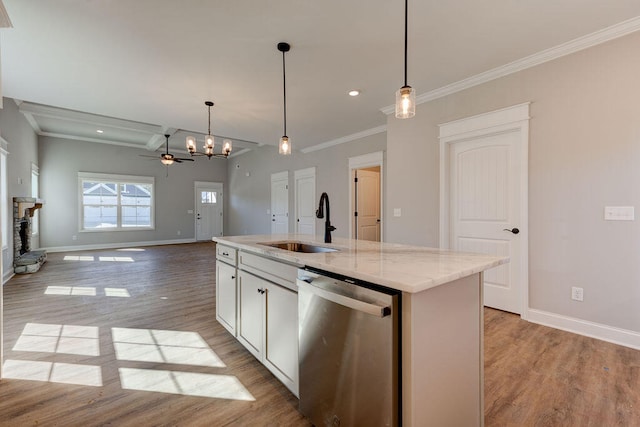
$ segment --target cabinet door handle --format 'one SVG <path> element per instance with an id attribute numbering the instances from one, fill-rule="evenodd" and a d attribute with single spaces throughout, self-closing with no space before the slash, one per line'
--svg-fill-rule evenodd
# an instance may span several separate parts
<path id="1" fill-rule="evenodd" d="M 222 255 L 225 256 L 229 256 L 229 253 L 225 252 L 222 252 Z"/>
<path id="2" fill-rule="evenodd" d="M 521 231 L 517 228 L 512 228 L 514 229 L 505 229 L 502 231 L 507 231 L 512 233 L 515 234 L 517 234 Z"/>
<path id="3" fill-rule="evenodd" d="M 231 276 L 232 281 L 234 279 L 236 279 L 236 276 Z"/>
<path id="4" fill-rule="evenodd" d="M 260 288 L 256 291 L 258 291 L 258 293 L 263 294 L 266 292 L 265 289 Z"/>

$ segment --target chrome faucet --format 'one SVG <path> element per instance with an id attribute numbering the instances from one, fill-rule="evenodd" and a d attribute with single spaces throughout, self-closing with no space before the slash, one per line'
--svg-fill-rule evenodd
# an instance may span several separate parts
<path id="1" fill-rule="evenodd" d="M 326 205 L 325 235 L 324 240 L 325 243 L 331 243 L 331 231 L 334 231 L 336 228 L 333 226 L 331 226 L 330 219 L 330 207 L 329 198 L 326 192 L 323 192 L 320 199 L 319 206 L 316 212 L 316 217 L 320 219 L 324 217 L 323 200 Z"/>

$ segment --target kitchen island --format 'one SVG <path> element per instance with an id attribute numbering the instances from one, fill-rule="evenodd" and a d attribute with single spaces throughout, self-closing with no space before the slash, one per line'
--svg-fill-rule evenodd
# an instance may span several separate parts
<path id="1" fill-rule="evenodd" d="M 286 234 L 282 235 L 256 235 L 213 238 L 220 244 L 242 253 L 282 262 L 284 267 L 304 266 L 372 283 L 401 292 L 401 417 L 403 426 L 482 426 L 484 417 L 483 400 L 483 323 L 482 272 L 507 262 L 508 258 L 455 252 L 431 248 L 335 238 L 333 243 L 325 244 L 320 236 Z M 269 246 L 283 241 L 295 241 L 338 250 L 331 252 L 301 253 Z"/>

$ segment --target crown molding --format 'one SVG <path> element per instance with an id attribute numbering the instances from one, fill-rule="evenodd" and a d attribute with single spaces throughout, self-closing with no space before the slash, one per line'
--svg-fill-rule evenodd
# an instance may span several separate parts
<path id="1" fill-rule="evenodd" d="M 320 150 L 324 149 L 356 140 L 379 133 L 386 132 L 388 126 L 384 125 L 372 128 L 336 139 L 315 145 L 310 147 L 304 148 L 299 151 L 306 154 L 311 152 Z"/>
<path id="2" fill-rule="evenodd" d="M 417 96 L 415 104 L 421 104 L 456 93 L 469 88 L 518 72 L 574 53 L 635 32 L 640 30 L 640 17 L 636 17 L 595 32 L 539 52 L 504 65 Z M 384 114 L 389 115 L 395 113 L 395 104 L 380 109 Z"/>

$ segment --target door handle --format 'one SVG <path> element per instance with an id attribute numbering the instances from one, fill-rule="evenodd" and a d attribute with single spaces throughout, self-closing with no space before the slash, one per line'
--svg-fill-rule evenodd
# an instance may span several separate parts
<path id="1" fill-rule="evenodd" d="M 512 228 L 514 229 L 503 229 L 503 231 L 508 231 L 514 234 L 517 234 L 521 231 L 517 228 Z"/>

